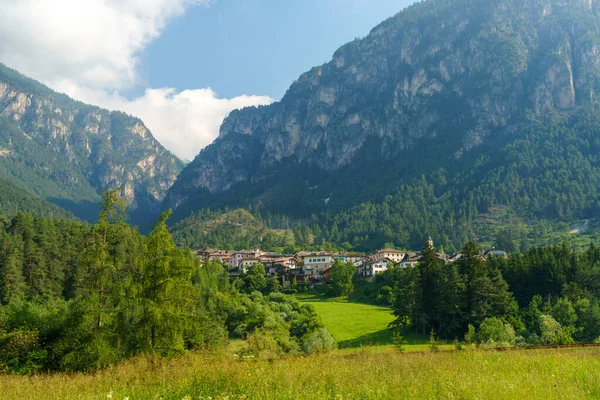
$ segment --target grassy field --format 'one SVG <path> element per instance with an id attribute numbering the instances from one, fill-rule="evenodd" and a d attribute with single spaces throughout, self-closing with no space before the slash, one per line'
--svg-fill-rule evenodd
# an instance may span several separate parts
<path id="1" fill-rule="evenodd" d="M 574 349 L 497 352 L 433 353 L 402 353 L 391 351 L 381 354 L 356 353 L 348 355 L 338 351 L 318 356 L 268 361 L 239 361 L 224 354 L 192 354 L 177 360 L 167 362 L 153 363 L 146 359 L 137 359 L 94 375 L 72 375 L 60 374 L 32 377 L 0 376 L 0 396 L 3 400 L 54 399 L 178 399 L 386 399 L 600 399 L 600 350 L 596 348 Z"/>
<path id="2" fill-rule="evenodd" d="M 369 347 L 366 351 L 373 353 L 380 353 L 389 350 L 392 346 L 392 338 L 388 326 L 394 319 L 391 309 L 379 306 L 348 302 L 341 299 L 326 299 L 321 296 L 301 297 L 301 301 L 314 306 L 325 326 L 336 340 L 340 349 L 353 349 Z M 428 338 L 417 336 L 410 336 L 406 338 L 407 343 L 405 351 L 429 351 Z M 453 345 L 445 345 L 441 344 L 439 349 L 453 349 Z"/>
<path id="3" fill-rule="evenodd" d="M 430 352 L 424 338 L 411 338 L 405 352 L 399 352 L 391 344 L 391 338 L 385 328 L 393 318 L 389 309 L 361 304 L 326 300 L 314 297 L 301 300 L 313 304 L 342 348 L 322 355 L 262 361 L 243 361 L 233 355 L 242 342 L 235 342 L 222 352 L 189 354 L 169 361 L 144 358 L 135 359 L 93 375 L 71 374 L 57 374 L 29 377 L 0 375 L 0 400 L 57 399 L 101 399 L 114 400 L 161 399 L 168 400 L 299 399 L 522 399 L 600 399 L 600 347 L 500 352 L 492 351 Z"/>
<path id="4" fill-rule="evenodd" d="M 378 345 L 388 345 L 392 343 L 388 326 L 394 319 L 390 309 L 371 305 L 342 302 L 323 302 L 311 302 L 307 303 L 314 306 L 325 326 L 342 348 L 349 347 L 356 347 Z"/>

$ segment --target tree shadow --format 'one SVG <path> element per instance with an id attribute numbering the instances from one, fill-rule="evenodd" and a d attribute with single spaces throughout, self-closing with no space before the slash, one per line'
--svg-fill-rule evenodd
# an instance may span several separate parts
<path id="1" fill-rule="evenodd" d="M 342 341 L 338 343 L 338 348 L 357 348 L 371 346 L 378 346 L 391 345 L 392 343 L 391 330 L 386 329 L 379 331 L 370 333 L 354 339 Z"/>
<path id="2" fill-rule="evenodd" d="M 384 346 L 393 344 L 392 335 L 392 331 L 389 329 L 386 329 L 370 333 L 354 339 L 338 342 L 338 346 L 340 349 L 349 348 L 357 348 L 375 346 Z M 404 338 L 406 345 L 425 345 L 429 343 L 428 338 L 414 333 L 408 333 Z"/>
<path id="3" fill-rule="evenodd" d="M 76 201 L 68 199 L 58 198 L 48 198 L 47 200 L 60 207 L 70 212 L 80 219 L 84 221 L 93 223 L 97 221 L 99 210 L 100 212 L 100 203 L 86 200 Z"/>

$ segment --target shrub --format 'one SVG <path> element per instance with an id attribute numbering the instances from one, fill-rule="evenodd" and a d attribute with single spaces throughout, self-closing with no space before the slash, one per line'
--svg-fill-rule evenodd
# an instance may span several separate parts
<path id="1" fill-rule="evenodd" d="M 379 294 L 377 295 L 376 300 L 377 304 L 384 305 L 392 305 L 393 303 L 393 289 L 389 286 L 385 285 L 379 290 Z"/>
<path id="2" fill-rule="evenodd" d="M 476 342 L 476 331 L 473 325 L 469 324 L 467 333 L 465 335 L 465 342 L 469 344 L 472 344 Z"/>
<path id="3" fill-rule="evenodd" d="M 302 350 L 307 354 L 312 354 L 332 350 L 335 346 L 335 341 L 327 329 L 323 328 L 319 328 L 306 335 L 303 341 Z"/>
<path id="4" fill-rule="evenodd" d="M 563 326 L 551 316 L 542 314 L 539 319 L 541 335 L 540 341 L 542 345 L 552 346 L 553 345 L 566 345 L 575 343 L 568 329 L 563 328 Z"/>
<path id="5" fill-rule="evenodd" d="M 504 323 L 503 321 L 497 318 L 487 318 L 481 324 L 477 335 L 477 339 L 480 344 L 484 344 L 488 347 L 508 347 L 514 345 L 515 337 L 515 332 L 512 325 Z"/>
<path id="6" fill-rule="evenodd" d="M 47 357 L 47 352 L 39 347 L 39 335 L 37 331 L 33 330 L 19 329 L 6 334 L 0 334 L 0 370 L 4 370 L 22 374 L 31 374 L 40 371 L 43 367 Z"/>
<path id="7" fill-rule="evenodd" d="M 436 340 L 435 332 L 433 328 L 432 328 L 430 332 L 429 343 L 429 347 L 431 352 L 438 352 L 439 350 L 439 346 Z"/>
<path id="8" fill-rule="evenodd" d="M 277 341 L 273 335 L 261 329 L 256 331 L 248 337 L 247 343 L 248 345 L 247 351 L 255 358 L 262 359 L 270 359 L 279 357 L 283 352 Z"/>
<path id="9" fill-rule="evenodd" d="M 394 346 L 398 351 L 403 352 L 407 343 L 406 339 L 398 331 L 394 331 L 392 334 L 392 342 Z"/>

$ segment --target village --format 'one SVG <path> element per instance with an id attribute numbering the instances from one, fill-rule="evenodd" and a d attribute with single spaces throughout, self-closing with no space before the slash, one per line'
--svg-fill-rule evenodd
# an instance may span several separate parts
<path id="1" fill-rule="evenodd" d="M 330 271 L 335 261 L 339 260 L 344 263 L 352 263 L 356 269 L 355 279 L 371 282 L 379 275 L 390 269 L 397 268 L 412 268 L 422 261 L 422 253 L 387 248 L 381 249 L 369 254 L 319 251 L 313 252 L 302 251 L 292 255 L 285 255 L 264 251 L 260 249 L 230 251 L 206 248 L 193 252 L 204 262 L 218 260 L 228 269 L 229 276 L 233 278 L 243 276 L 254 264 L 260 264 L 264 266 L 267 277 L 279 277 L 284 288 L 289 288 L 292 280 L 308 282 L 314 285 L 324 284 L 330 281 Z M 461 253 L 451 255 L 436 251 L 436 256 L 445 263 L 453 263 L 462 257 Z M 494 256 L 507 257 L 507 252 L 500 250 L 492 249 L 481 254 L 484 259 Z M 433 247 L 433 242 L 430 237 L 429 245 Z"/>

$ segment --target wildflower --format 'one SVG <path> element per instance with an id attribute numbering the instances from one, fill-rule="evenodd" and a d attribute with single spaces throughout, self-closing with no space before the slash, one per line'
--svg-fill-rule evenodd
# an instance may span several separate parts
<path id="1" fill-rule="evenodd" d="M 108 398 L 109 400 L 113 398 L 113 392 L 111 391 L 107 394 L 106 398 L 107 396 L 107 400 Z"/>

